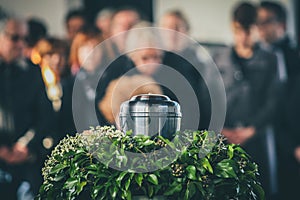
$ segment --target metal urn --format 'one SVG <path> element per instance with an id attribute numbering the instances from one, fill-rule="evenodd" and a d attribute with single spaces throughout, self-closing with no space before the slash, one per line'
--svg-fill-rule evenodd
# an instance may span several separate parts
<path id="1" fill-rule="evenodd" d="M 128 101 L 123 102 L 120 109 L 119 120 L 120 118 L 120 128 L 125 132 L 129 130 L 133 130 L 133 135 L 145 135 L 149 136 L 160 135 L 168 139 L 172 139 L 175 133 L 180 130 L 181 121 L 182 115 L 180 110 L 180 106 L 177 102 L 170 100 L 170 98 L 164 95 L 152 94 L 142 94 L 133 97 Z"/>

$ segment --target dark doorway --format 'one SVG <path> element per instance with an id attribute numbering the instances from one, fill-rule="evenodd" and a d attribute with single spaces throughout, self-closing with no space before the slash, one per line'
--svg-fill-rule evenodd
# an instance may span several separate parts
<path id="1" fill-rule="evenodd" d="M 128 6 L 133 7 L 141 11 L 141 12 L 146 18 L 148 20 L 152 22 L 153 20 L 153 1 L 151 0 L 101 0 L 84 0 L 84 6 L 86 13 L 87 11 L 87 16 L 91 23 L 92 22 L 93 22 L 97 13 L 102 9 L 108 7 L 116 9 L 121 7 Z"/>

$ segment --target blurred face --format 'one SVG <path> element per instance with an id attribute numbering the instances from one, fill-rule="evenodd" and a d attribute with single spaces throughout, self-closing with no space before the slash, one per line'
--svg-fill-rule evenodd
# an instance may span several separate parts
<path id="1" fill-rule="evenodd" d="M 104 36 L 108 36 L 110 32 L 111 18 L 112 17 L 101 17 L 98 19 L 97 20 L 96 24 L 99 29 L 100 29 Z"/>
<path id="2" fill-rule="evenodd" d="M 149 75 L 150 76 L 154 74 L 157 70 L 162 61 L 162 53 L 160 50 L 154 49 L 148 48 L 150 49 L 146 49 L 138 50 L 134 52 L 132 52 L 131 57 L 131 58 L 139 72 L 140 72 L 145 75 Z"/>
<path id="3" fill-rule="evenodd" d="M 161 26 L 162 28 L 171 29 L 182 33 L 187 34 L 188 32 L 186 25 L 183 20 L 182 20 L 176 16 L 172 15 L 166 15 L 162 18 L 161 22 Z"/>
<path id="4" fill-rule="evenodd" d="M 188 29 L 187 31 L 186 25 L 183 20 L 174 15 L 165 15 L 161 20 L 160 25 L 163 29 L 164 28 L 176 31 L 177 32 L 171 32 L 173 31 L 168 32 L 164 32 L 164 35 L 162 36 L 164 39 L 165 44 L 168 50 L 173 51 L 173 50 L 178 51 L 182 50 L 185 46 L 185 42 L 184 39 L 180 39 L 178 32 L 185 34 L 188 34 Z"/>
<path id="5" fill-rule="evenodd" d="M 42 62 L 51 68 L 57 76 L 58 77 L 60 77 L 63 73 L 65 69 L 66 63 L 66 58 L 64 54 L 60 53 L 54 53 L 52 54 L 48 54 L 43 57 L 43 61 Z"/>
<path id="6" fill-rule="evenodd" d="M 111 34 L 114 35 L 122 32 L 131 29 L 133 25 L 134 25 L 139 21 L 139 17 L 137 13 L 133 11 L 127 10 L 129 11 L 124 10 L 126 11 L 122 11 L 116 14 L 113 18 L 111 26 Z"/>
<path id="7" fill-rule="evenodd" d="M 243 27 L 237 22 L 233 22 L 232 26 L 234 39 L 235 46 L 239 48 L 252 48 L 254 44 L 255 36 L 255 26 L 253 25 L 247 30 Z"/>
<path id="8" fill-rule="evenodd" d="M 261 40 L 267 43 L 272 43 L 279 39 L 283 36 L 285 31 L 285 25 L 277 21 L 276 16 L 271 12 L 265 9 L 261 8 L 258 11 L 258 18 L 257 22 L 259 33 Z"/>
<path id="9" fill-rule="evenodd" d="M 80 17 L 74 17 L 70 19 L 67 23 L 67 28 L 68 38 L 69 40 L 73 40 L 73 39 L 78 31 L 83 27 L 85 23 L 84 19 L 83 19 Z"/>
<path id="10" fill-rule="evenodd" d="M 117 34 L 131 29 L 139 20 L 139 16 L 136 12 L 128 10 L 127 12 L 126 10 L 118 13 L 114 16 L 112 20 L 110 32 L 111 32 L 111 36 L 113 36 Z M 126 36 L 124 33 L 123 35 L 113 38 L 115 43 L 116 43 L 120 51 L 124 50 Z"/>
<path id="11" fill-rule="evenodd" d="M 27 28 L 25 23 L 20 22 L 13 20 L 9 20 L 6 25 L 3 32 L 0 35 L 0 54 L 2 58 L 3 59 L 7 62 L 11 62 L 17 59 L 22 56 L 22 53 L 24 49 L 25 45 L 24 40 L 26 36 L 27 32 Z"/>
<path id="12" fill-rule="evenodd" d="M 91 39 L 92 40 L 89 40 L 83 45 L 78 49 L 78 55 L 79 61 L 82 67 L 89 72 L 93 72 L 100 64 L 101 60 L 101 55 L 102 55 L 100 47 L 95 47 L 100 43 L 98 42 L 100 41 Z"/>

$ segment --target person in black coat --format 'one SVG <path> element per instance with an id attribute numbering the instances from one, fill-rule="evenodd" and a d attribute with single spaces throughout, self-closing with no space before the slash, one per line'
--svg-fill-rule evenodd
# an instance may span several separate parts
<path id="1" fill-rule="evenodd" d="M 52 102 L 52 107 L 55 112 L 57 128 L 57 133 L 55 138 L 50 138 L 53 140 L 51 148 L 53 148 L 61 139 L 67 135 L 75 135 L 76 130 L 73 118 L 72 109 L 72 96 L 74 81 L 75 78 L 72 76 L 70 68 L 67 64 L 68 56 L 68 44 L 64 41 L 60 39 L 53 37 L 46 37 L 39 40 L 33 49 L 34 53 L 38 54 L 41 58 L 38 63 L 44 72 L 48 70 L 52 75 L 53 79 L 45 78 L 49 74 L 44 73 L 43 76 L 46 87 L 48 93 L 48 97 Z"/>
<path id="2" fill-rule="evenodd" d="M 159 26 L 165 30 L 161 32 L 166 50 L 163 57 L 162 63 L 167 66 L 175 70 L 188 82 L 196 96 L 197 108 L 199 108 L 200 118 L 197 130 L 206 130 L 209 128 L 211 113 L 211 102 L 207 84 L 211 84 L 211 81 L 216 81 L 216 77 L 212 72 L 211 67 L 207 61 L 201 57 L 204 51 L 200 50 L 200 45 L 193 42 L 189 35 L 190 29 L 191 28 L 187 18 L 181 10 L 174 9 L 167 12 L 159 19 Z M 196 110 L 194 106 L 193 108 L 187 111 L 188 115 Z M 205 84 L 205 78 L 207 82 Z M 199 73 L 200 70 L 202 74 Z M 186 90 L 187 88 L 182 89 Z"/>
<path id="3" fill-rule="evenodd" d="M 226 92 L 227 104 L 227 110 L 224 128 L 221 133 L 227 138 L 229 143 L 240 144 L 258 165 L 260 175 L 260 180 L 265 191 L 267 199 L 272 199 L 276 192 L 276 166 L 275 164 L 276 158 L 273 154 L 275 147 L 274 136 L 268 127 L 271 125 L 277 102 L 278 93 L 280 90 L 280 83 L 278 78 L 276 56 L 262 49 L 256 45 L 253 39 L 255 27 L 256 13 L 256 9 L 252 4 L 246 3 L 241 3 L 235 8 L 232 18 L 232 25 L 234 40 L 234 45 L 219 52 L 215 57 L 215 61 L 222 75 Z M 269 150 L 267 147 L 273 147 Z"/>
<path id="4" fill-rule="evenodd" d="M 0 40 L 0 129 L 0 196 L 4 199 L 17 199 L 17 190 L 22 181 L 28 181 L 31 185 L 32 189 L 36 193 L 42 180 L 41 173 L 41 167 L 48 152 L 43 147 L 42 142 L 45 137 L 54 133 L 55 127 L 53 120 L 53 114 L 50 103 L 46 96 L 45 88 L 39 67 L 31 65 L 28 61 L 22 59 L 22 51 L 24 47 L 24 40 L 27 31 L 26 26 L 23 21 L 13 18 L 1 19 Z"/>
<path id="5" fill-rule="evenodd" d="M 274 123 L 276 133 L 279 170 L 279 187 L 281 199 L 294 199 L 300 196 L 299 189 L 300 181 L 299 168 L 299 164 L 296 160 L 295 154 L 297 153 L 297 149 L 300 145 L 299 138 L 299 133 L 296 126 L 299 122 L 296 112 L 299 111 L 299 101 L 297 102 L 299 90 L 300 60 L 298 52 L 296 48 L 292 43 L 288 36 L 286 31 L 287 23 L 287 13 L 284 7 L 278 3 L 265 1 L 260 4 L 258 11 L 258 19 L 257 21 L 259 33 L 261 41 L 261 46 L 267 50 L 272 52 L 276 55 L 278 63 L 278 71 L 280 79 L 284 86 L 283 93 L 278 97 L 280 100 L 277 107 L 277 112 Z"/>

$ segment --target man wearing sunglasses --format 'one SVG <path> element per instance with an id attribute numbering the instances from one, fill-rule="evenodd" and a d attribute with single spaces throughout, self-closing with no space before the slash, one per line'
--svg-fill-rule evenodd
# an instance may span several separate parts
<path id="1" fill-rule="evenodd" d="M 24 39 L 27 33 L 27 28 L 25 23 L 19 19 L 11 18 L 2 18 L 0 21 L 0 199 L 17 199 L 17 190 L 22 182 L 26 180 L 30 182 L 33 186 L 40 176 L 41 158 L 42 134 L 50 134 L 53 121 L 51 105 L 46 96 L 45 89 L 42 79 L 39 67 L 30 65 L 22 56 L 25 45 Z"/>
<path id="2" fill-rule="evenodd" d="M 283 65 L 282 68 L 279 66 L 279 76 L 282 81 L 285 81 L 294 77 L 300 74 L 299 57 L 298 52 L 297 52 L 287 34 L 287 15 L 286 11 L 284 7 L 278 3 L 266 1 L 263 1 L 260 5 L 258 11 L 258 17 L 257 22 L 259 34 L 262 46 L 266 49 L 272 51 L 277 55 L 279 65 Z"/>
<path id="3" fill-rule="evenodd" d="M 300 107 L 299 103 L 300 95 L 300 64 L 298 51 L 292 45 L 287 35 L 286 30 L 287 14 L 283 6 L 277 3 L 265 1 L 261 3 L 258 12 L 258 19 L 257 23 L 262 46 L 271 51 L 277 56 L 279 77 L 284 86 L 284 92 L 281 96 L 280 102 L 277 108 L 277 113 L 275 121 L 275 128 L 278 146 L 278 155 L 279 187 L 281 199 L 296 199 L 300 194 L 299 190 L 300 180 L 300 138 L 299 117 Z M 299 161 L 297 164 L 297 158 Z"/>

